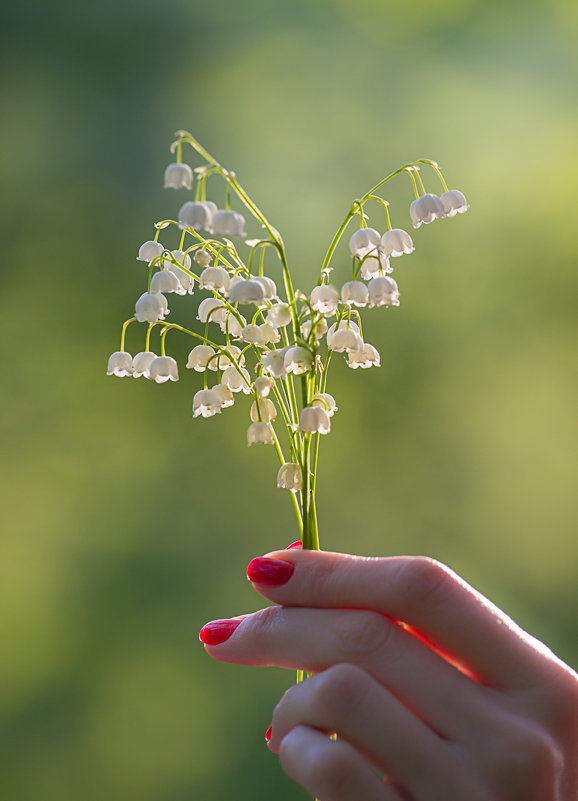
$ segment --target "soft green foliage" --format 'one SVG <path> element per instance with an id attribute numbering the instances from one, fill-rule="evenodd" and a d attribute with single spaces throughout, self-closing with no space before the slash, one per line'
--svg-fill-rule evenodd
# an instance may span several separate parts
<path id="1" fill-rule="evenodd" d="M 195 639 L 205 620 L 255 609 L 259 602 L 242 576 L 249 558 L 290 542 L 294 528 L 286 492 L 275 489 L 276 461 L 271 449 L 245 448 L 246 407 L 205 422 L 188 417 L 195 377 L 167 386 L 105 377 L 106 358 L 117 346 L 118 321 L 131 315 L 140 266 L 134 249 L 151 234 L 148 221 L 165 217 L 167 201 L 177 210 L 183 195 L 162 191 L 166 142 L 178 126 L 193 130 L 239 178 L 283 235 L 300 285 L 311 285 L 329 239 L 354 197 L 379 176 L 421 153 L 437 158 L 450 184 L 457 182 L 472 204 L 469 214 L 415 231 L 416 252 L 396 268 L 403 307 L 368 323 L 367 339 L 381 348 L 382 368 L 353 374 L 340 362 L 331 381 L 341 409 L 322 451 L 318 506 L 323 547 L 372 554 L 424 552 L 448 562 L 570 662 L 578 661 L 575 604 L 576 549 L 574 392 L 575 202 L 576 58 L 570 32 L 577 10 L 570 2 L 436 4 L 340 1 L 133 3 L 123 0 L 93 4 L 30 4 L 7 13 L 3 99 L 3 353 L 2 508 L 0 712 L 3 720 L 3 793 L 12 801 L 173 801 L 302 797 L 261 742 L 273 706 L 293 675 L 211 663 Z M 406 226 L 407 187 L 392 186 L 393 224 Z"/>

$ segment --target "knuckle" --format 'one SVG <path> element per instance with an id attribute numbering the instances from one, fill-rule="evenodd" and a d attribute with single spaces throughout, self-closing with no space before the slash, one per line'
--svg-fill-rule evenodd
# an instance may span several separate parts
<path id="1" fill-rule="evenodd" d="M 499 731 L 495 729 L 486 755 L 492 772 L 503 780 L 526 787 L 542 787 L 554 785 L 562 767 L 562 760 L 560 750 L 554 738 L 543 728 L 526 720 L 516 719 L 503 721 Z"/>
<path id="2" fill-rule="evenodd" d="M 324 717 L 330 717 L 336 725 L 343 717 L 347 718 L 351 713 L 351 709 L 359 709 L 365 700 L 367 693 L 367 674 L 356 665 L 341 663 L 329 668 L 318 676 L 312 702 L 315 710 Z"/>
<path id="3" fill-rule="evenodd" d="M 348 751 L 339 744 L 332 741 L 327 740 L 322 747 L 318 748 L 307 766 L 308 779 L 311 787 L 329 797 L 349 798 L 347 787 L 351 785 L 355 778 L 356 772 Z"/>
<path id="4" fill-rule="evenodd" d="M 404 595 L 404 602 L 413 608 L 420 608 L 437 601 L 444 596 L 454 581 L 454 574 L 446 565 L 434 559 L 423 556 L 416 556 L 408 559 L 401 568 L 401 590 Z"/>
<path id="5" fill-rule="evenodd" d="M 253 641 L 258 641 L 267 637 L 278 626 L 279 620 L 279 607 L 273 606 L 262 608 L 259 612 L 253 614 L 245 621 L 244 630 L 245 637 L 249 638 Z"/>
<path id="6" fill-rule="evenodd" d="M 361 610 L 351 610 L 346 614 L 342 614 L 338 622 L 337 639 L 341 651 L 344 656 L 343 662 L 362 662 L 373 655 L 385 649 L 394 629 L 394 625 L 378 612 Z"/>

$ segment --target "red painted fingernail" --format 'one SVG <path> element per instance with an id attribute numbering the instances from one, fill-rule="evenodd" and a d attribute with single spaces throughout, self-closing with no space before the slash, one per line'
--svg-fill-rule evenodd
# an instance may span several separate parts
<path id="1" fill-rule="evenodd" d="M 226 641 L 233 633 L 243 620 L 225 619 L 208 622 L 199 632 L 199 638 L 202 643 L 212 645 L 217 645 Z"/>
<path id="2" fill-rule="evenodd" d="M 272 730 L 272 723 L 267 729 L 265 735 L 265 739 L 267 743 L 269 743 L 271 738 Z"/>
<path id="3" fill-rule="evenodd" d="M 301 540 L 297 540 L 286 547 L 285 550 L 296 549 L 302 549 L 302 542 Z"/>
<path id="4" fill-rule="evenodd" d="M 249 564 L 247 570 L 247 577 L 252 582 L 269 586 L 278 586 L 287 582 L 293 573 L 295 568 L 294 564 L 285 560 L 263 557 L 259 557 L 252 560 Z"/>

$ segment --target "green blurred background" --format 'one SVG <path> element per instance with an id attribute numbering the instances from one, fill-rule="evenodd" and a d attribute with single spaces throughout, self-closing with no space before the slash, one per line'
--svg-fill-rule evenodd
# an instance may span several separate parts
<path id="1" fill-rule="evenodd" d="M 211 421 L 191 420 L 189 404 L 200 379 L 188 372 L 176 386 L 105 377 L 105 366 L 142 286 L 142 265 L 134 258 L 155 220 L 175 214 L 186 194 L 161 190 L 173 130 L 188 127 L 240 179 L 284 235 L 300 287 L 309 290 L 328 241 L 354 198 L 399 164 L 422 156 L 438 159 L 450 184 L 466 192 L 472 211 L 415 232 L 416 253 L 397 262 L 402 307 L 366 314 L 368 339 L 382 351 L 382 369 L 351 372 L 337 359 L 331 386 L 341 408 L 322 447 L 319 507 L 323 547 L 367 554 L 426 553 L 447 562 L 572 664 L 578 663 L 575 593 L 577 567 L 575 487 L 574 356 L 576 277 L 576 5 L 569 0 L 534 2 L 292 0 L 288 2 L 104 0 L 98 4 L 29 1 L 4 11 L 2 109 L 3 347 L 1 629 L 2 797 L 14 801 L 166 801 L 303 798 L 262 743 L 272 708 L 294 676 L 281 670 L 240 668 L 211 662 L 196 640 L 205 620 L 256 609 L 260 603 L 243 577 L 248 559 L 296 539 L 290 502 L 276 487 L 273 450 L 245 447 L 248 402 Z M 402 179 L 389 191 L 394 225 L 408 226 L 409 181 Z M 128 350 L 142 349 L 136 328 L 128 333 Z M 378 209 L 372 223 L 384 227 Z"/>

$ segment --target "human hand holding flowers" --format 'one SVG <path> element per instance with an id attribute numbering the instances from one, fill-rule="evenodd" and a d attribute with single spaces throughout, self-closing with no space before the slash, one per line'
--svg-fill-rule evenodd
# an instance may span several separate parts
<path id="1" fill-rule="evenodd" d="M 578 795 L 578 675 L 444 565 L 423 557 L 364 558 L 335 553 L 290 550 L 273 552 L 251 562 L 247 573 L 258 593 L 276 604 L 253 614 L 207 624 L 200 634 L 209 655 L 223 662 L 302 668 L 315 675 L 288 690 L 274 710 L 268 748 L 279 754 L 284 772 L 322 801 L 552 801 L 575 801 Z"/>

